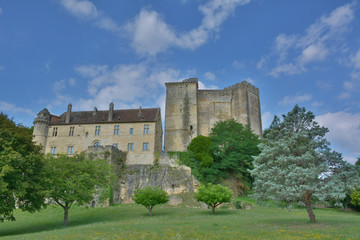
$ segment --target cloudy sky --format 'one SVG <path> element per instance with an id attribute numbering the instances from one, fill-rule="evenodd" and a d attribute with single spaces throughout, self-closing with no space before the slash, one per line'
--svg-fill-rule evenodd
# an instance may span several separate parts
<path id="1" fill-rule="evenodd" d="M 220 89 L 245 80 L 260 88 L 263 128 L 268 127 L 274 115 L 280 115 L 289 112 L 296 103 L 315 113 L 320 124 L 330 129 L 327 137 L 334 149 L 342 153 L 346 160 L 354 162 L 360 153 L 360 2 L 340 0 L 184 0 L 35 0 L 0 0 L 0 109 L 16 121 L 30 127 L 37 112 L 46 107 L 55 115 L 65 112 L 68 103 L 72 103 L 74 110 L 108 109 L 109 102 L 114 102 L 116 108 L 161 107 L 164 111 L 165 91 L 165 82 L 178 81 L 191 77 L 198 77 L 201 88 Z"/>

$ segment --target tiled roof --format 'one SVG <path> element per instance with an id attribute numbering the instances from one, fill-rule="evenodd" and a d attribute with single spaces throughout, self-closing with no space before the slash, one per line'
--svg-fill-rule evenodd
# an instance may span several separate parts
<path id="1" fill-rule="evenodd" d="M 51 115 L 51 124 L 55 125 L 68 124 L 85 124 L 108 123 L 120 123 L 143 122 L 155 122 L 157 118 L 158 114 L 160 114 L 160 108 L 147 108 L 143 109 L 138 109 L 116 110 L 113 111 L 113 121 L 108 121 L 109 110 L 103 111 L 85 111 L 71 112 L 70 122 L 66 124 L 66 119 L 67 111 L 59 116 Z"/>

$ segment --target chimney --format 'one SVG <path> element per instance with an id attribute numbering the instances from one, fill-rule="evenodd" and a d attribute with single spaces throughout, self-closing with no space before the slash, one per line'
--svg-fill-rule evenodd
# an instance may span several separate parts
<path id="1" fill-rule="evenodd" d="M 114 113 L 114 104 L 111 102 L 109 106 L 108 121 L 113 121 Z"/>
<path id="2" fill-rule="evenodd" d="M 68 105 L 66 117 L 66 121 L 64 122 L 69 123 L 70 123 L 71 114 L 72 106 L 70 102 Z"/>

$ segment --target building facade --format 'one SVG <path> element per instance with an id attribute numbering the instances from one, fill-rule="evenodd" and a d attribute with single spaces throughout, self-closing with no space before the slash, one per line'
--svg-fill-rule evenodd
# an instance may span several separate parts
<path id="1" fill-rule="evenodd" d="M 250 126 L 254 133 L 262 137 L 262 132 L 259 89 L 244 81 L 222 90 L 198 90 L 198 78 L 192 78 L 179 82 L 172 82 L 166 83 L 165 131 L 164 144 L 165 151 L 186 151 L 189 144 L 193 138 L 199 135 L 208 136 L 212 128 L 217 121 L 225 120 L 233 118 L 240 123 Z"/>
<path id="2" fill-rule="evenodd" d="M 161 112 L 159 108 L 155 108 L 119 110 L 114 110 L 114 104 L 110 103 L 109 110 L 103 111 L 99 111 L 95 107 L 93 111 L 83 111 L 73 112 L 71 104 L 68 105 L 67 111 L 59 116 L 52 115 L 46 108 L 39 112 L 34 122 L 34 141 L 43 147 L 44 154 L 66 154 L 71 155 L 85 151 L 90 146 L 113 146 L 126 153 L 127 151 L 126 164 L 141 164 L 148 163 L 152 164 L 154 160 L 154 152 L 162 152 L 162 139 L 163 133 L 161 119 Z"/>

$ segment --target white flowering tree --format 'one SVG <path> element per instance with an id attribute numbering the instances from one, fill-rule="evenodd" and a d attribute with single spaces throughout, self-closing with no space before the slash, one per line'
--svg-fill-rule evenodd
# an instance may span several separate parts
<path id="1" fill-rule="evenodd" d="M 326 127 L 320 127 L 316 121 L 313 113 L 302 108 L 296 105 L 293 110 L 283 117 L 281 121 L 276 115 L 271 125 L 264 133 L 263 143 L 259 145 L 261 151 L 260 155 L 254 158 L 254 168 L 251 173 L 255 180 L 254 183 L 255 197 L 258 199 L 273 199 L 289 201 L 302 201 L 305 205 L 311 222 L 316 221 L 315 216 L 312 210 L 311 202 L 313 199 L 324 200 L 334 199 L 339 201 L 345 198 L 345 193 L 354 188 L 359 184 L 359 177 L 355 169 L 355 166 L 351 165 L 343 160 L 341 154 L 331 150 L 328 143 L 324 137 L 328 130 Z"/>

